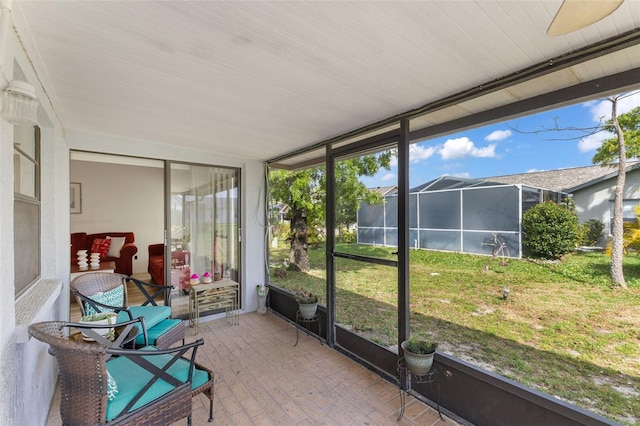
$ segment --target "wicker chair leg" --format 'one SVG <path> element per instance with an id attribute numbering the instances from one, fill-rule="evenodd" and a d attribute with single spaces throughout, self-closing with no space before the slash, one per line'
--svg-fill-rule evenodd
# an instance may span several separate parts
<path id="1" fill-rule="evenodd" d="M 212 423 L 214 421 L 213 412 L 213 400 L 211 397 L 210 402 L 210 410 L 208 422 Z"/>
<path id="2" fill-rule="evenodd" d="M 192 426 L 192 415 L 190 414 L 187 419 L 187 424 L 188 426 Z"/>

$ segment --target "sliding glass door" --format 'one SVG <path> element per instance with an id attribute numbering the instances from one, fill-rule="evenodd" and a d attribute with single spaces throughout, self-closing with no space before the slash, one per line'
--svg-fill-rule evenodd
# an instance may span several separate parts
<path id="1" fill-rule="evenodd" d="M 189 314 L 188 294 L 190 280 L 209 280 L 216 281 L 228 278 L 240 283 L 239 268 L 239 170 L 234 168 L 215 167 L 176 163 L 171 163 L 169 171 L 170 193 L 168 240 L 168 262 L 165 260 L 165 280 L 174 286 L 171 302 L 175 315 L 185 316 Z M 204 311 L 201 315 L 210 315 L 216 311 Z"/>

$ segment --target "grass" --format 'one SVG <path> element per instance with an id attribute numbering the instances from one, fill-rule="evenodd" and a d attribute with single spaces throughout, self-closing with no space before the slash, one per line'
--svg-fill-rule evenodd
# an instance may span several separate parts
<path id="1" fill-rule="evenodd" d="M 608 279 L 609 259 L 605 254 L 593 253 L 570 255 L 561 262 L 535 262 L 527 260 L 511 260 L 505 265 L 492 261 L 488 271 L 483 272 L 489 257 L 466 254 L 411 250 L 410 259 L 410 322 L 412 335 L 427 337 L 439 343 L 439 349 L 521 383 L 625 424 L 640 423 L 640 256 L 626 256 L 624 267 L 628 290 L 612 288 Z M 336 258 L 336 314 L 338 323 L 371 340 L 386 346 L 397 345 L 397 270 L 393 268 Z M 308 273 L 287 272 L 285 278 L 272 278 L 276 284 L 291 290 L 303 288 L 321 295 L 321 303 L 325 303 L 325 251 L 321 247 L 308 252 L 312 270 Z M 363 254 L 384 258 L 394 258 L 389 248 L 353 245 L 340 246 L 340 251 Z M 271 251 L 271 259 L 288 257 L 288 246 Z M 502 300 L 503 287 L 510 289 L 508 300 Z"/>

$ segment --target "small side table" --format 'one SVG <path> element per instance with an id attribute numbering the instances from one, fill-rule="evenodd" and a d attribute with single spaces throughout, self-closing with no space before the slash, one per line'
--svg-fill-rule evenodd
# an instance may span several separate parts
<path id="1" fill-rule="evenodd" d="M 198 284 L 189 286 L 189 317 L 190 325 L 194 327 L 196 336 L 199 332 L 199 324 L 201 311 L 211 310 L 225 308 L 225 316 L 231 325 L 239 325 L 239 283 L 228 279 L 205 284 Z"/>
<path id="2" fill-rule="evenodd" d="M 134 327 L 130 327 L 127 331 L 125 327 L 114 324 L 113 327 L 115 333 L 112 339 L 96 334 L 89 328 L 86 333 L 93 336 L 93 338 L 87 338 L 83 337 L 82 332 L 78 329 L 73 333 L 69 335 L 68 339 L 79 342 L 98 344 L 112 348 L 123 348 L 128 346 L 134 342 L 139 333 L 138 329 Z M 126 331 L 126 335 L 121 334 Z"/>
<path id="3" fill-rule="evenodd" d="M 316 323 L 318 330 L 318 338 L 321 344 L 322 343 L 321 338 L 321 327 L 320 316 L 317 312 L 313 317 L 307 318 L 303 317 L 299 311 L 297 311 L 296 316 L 296 323 L 301 325 L 308 330 L 310 325 Z M 299 329 L 300 328 L 296 327 L 296 341 L 293 347 L 297 346 L 299 339 Z"/>

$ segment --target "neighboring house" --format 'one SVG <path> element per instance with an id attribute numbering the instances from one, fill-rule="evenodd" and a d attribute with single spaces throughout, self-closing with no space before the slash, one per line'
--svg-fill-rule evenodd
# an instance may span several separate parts
<path id="1" fill-rule="evenodd" d="M 570 194 L 574 198 L 580 224 L 590 219 L 596 219 L 603 222 L 607 233 L 611 232 L 612 211 L 617 174 L 617 167 L 588 166 L 580 167 L 484 178 L 492 181 L 513 184 L 522 184 L 539 186 Z M 640 161 L 629 161 L 627 167 L 623 206 L 623 217 L 626 222 L 636 220 L 635 207 L 640 206 Z"/>
<path id="2" fill-rule="evenodd" d="M 522 256 L 522 242 L 520 225 L 523 212 L 534 205 L 547 200 L 559 201 L 568 195 L 561 192 L 538 188 L 532 185 L 512 184 L 475 179 L 466 179 L 449 176 L 442 176 L 410 190 L 409 199 L 409 239 L 411 247 L 416 248 L 492 255 L 497 248 L 503 247 L 499 255 L 518 258 Z M 363 244 L 398 246 L 397 225 L 397 189 L 393 187 L 371 189 L 382 192 L 385 200 L 384 205 L 370 205 L 362 203 L 358 212 L 358 225 L 357 242 Z"/>

